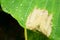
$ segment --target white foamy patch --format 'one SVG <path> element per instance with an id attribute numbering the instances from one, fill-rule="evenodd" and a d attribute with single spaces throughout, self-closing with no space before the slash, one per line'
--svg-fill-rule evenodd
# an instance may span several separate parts
<path id="1" fill-rule="evenodd" d="M 33 12 L 28 16 L 26 24 L 26 28 L 32 30 L 37 30 L 41 32 L 47 36 L 49 36 L 51 33 L 52 27 L 51 26 L 52 14 L 48 15 L 48 11 L 47 10 L 43 10 L 42 8 L 42 10 L 40 9 L 34 8 Z"/>

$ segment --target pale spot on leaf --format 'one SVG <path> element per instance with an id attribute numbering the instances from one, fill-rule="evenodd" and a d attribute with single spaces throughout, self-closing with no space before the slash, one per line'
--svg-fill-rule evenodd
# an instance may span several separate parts
<path id="1" fill-rule="evenodd" d="M 52 26 L 51 28 L 52 22 L 51 23 L 52 18 L 52 14 L 49 14 L 48 16 L 48 12 L 49 11 L 45 10 L 41 9 L 43 10 L 35 8 L 34 9 L 32 13 L 31 12 L 27 19 L 26 25 L 27 29 L 33 30 L 37 30 L 41 32 L 47 36 L 49 36 L 51 34 Z M 39 28 L 38 26 L 39 24 Z"/>

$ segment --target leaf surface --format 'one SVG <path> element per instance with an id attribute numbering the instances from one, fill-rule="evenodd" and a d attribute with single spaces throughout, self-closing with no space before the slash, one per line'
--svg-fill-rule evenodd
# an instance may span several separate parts
<path id="1" fill-rule="evenodd" d="M 29 17 L 30 11 L 31 13 L 35 6 L 36 7 L 37 7 L 41 9 L 45 9 L 48 10 L 49 14 L 52 13 L 53 14 L 52 25 L 53 23 L 52 28 L 52 32 L 49 38 L 51 39 L 49 40 L 60 40 L 60 0 L 2 0 L 1 3 L 2 9 L 9 14 L 11 14 L 18 22 L 23 28 L 26 28 L 26 22 L 28 15 Z M 27 31 L 27 35 L 26 35 L 28 40 L 44 40 L 44 37 L 46 36 L 44 36 L 38 32 L 39 33 L 27 30 L 25 31 Z M 41 37 L 41 35 L 42 35 L 42 36 Z"/>

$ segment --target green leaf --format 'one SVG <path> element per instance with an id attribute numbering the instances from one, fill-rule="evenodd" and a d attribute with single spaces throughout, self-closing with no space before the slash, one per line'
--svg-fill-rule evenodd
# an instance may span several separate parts
<path id="1" fill-rule="evenodd" d="M 29 30 L 27 30 L 27 40 L 51 40 L 42 33 L 37 31 L 36 32 Z"/>
<path id="2" fill-rule="evenodd" d="M 2 0 L 1 3 L 2 9 L 6 12 L 12 15 L 18 22 L 23 28 L 26 28 L 26 24 L 27 18 L 32 11 L 33 11 L 34 7 L 37 7 L 41 9 L 45 9 L 48 10 L 49 14 L 52 13 L 53 15 L 52 24 L 53 22 L 52 31 L 52 32 L 49 38 L 51 40 L 60 40 L 60 0 Z M 43 35 L 42 34 L 38 32 L 38 33 L 33 31 L 27 30 L 26 29 L 26 34 L 28 35 L 26 35 L 28 40 L 40 40 L 44 40 L 43 37 L 42 38 Z M 41 37 L 41 39 L 39 38 Z M 44 37 L 45 37 L 46 36 L 44 36 Z M 46 39 L 47 39 L 47 38 L 46 37 Z M 41 35 L 42 35 L 42 36 L 41 36 Z"/>
<path id="3" fill-rule="evenodd" d="M 25 27 L 26 20 L 28 15 L 29 15 L 29 13 L 32 9 L 34 7 L 34 3 L 33 0 L 2 0 L 2 4 L 1 2 L 2 6 L 1 4 L 3 10 L 8 13 L 12 15 L 14 18 L 18 20 L 19 24 L 21 24 L 22 27 Z M 33 3 L 33 4 L 32 5 L 32 3 Z"/>

